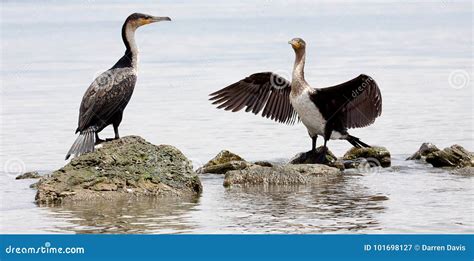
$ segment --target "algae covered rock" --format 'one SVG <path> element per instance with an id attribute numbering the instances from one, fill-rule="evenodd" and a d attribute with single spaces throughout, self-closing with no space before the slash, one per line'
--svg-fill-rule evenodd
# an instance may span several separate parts
<path id="1" fill-rule="evenodd" d="M 68 200 L 92 200 L 98 198 L 112 199 L 123 196 L 179 196 L 199 194 L 202 190 L 202 186 L 198 177 L 192 168 L 191 162 L 175 147 L 168 145 L 154 145 L 137 136 L 129 136 L 106 143 L 102 147 L 93 152 L 82 155 L 73 159 L 64 167 L 41 179 L 36 186 L 38 190 L 36 196 L 36 202 L 41 203 L 56 203 Z"/>
<path id="2" fill-rule="evenodd" d="M 226 173 L 223 185 L 227 187 L 233 185 L 303 185 L 316 184 L 330 180 L 334 180 L 340 178 L 342 173 L 339 169 L 320 164 L 288 164 L 271 167 L 267 167 L 258 165 L 252 165 L 244 169 L 230 171 Z"/>
<path id="3" fill-rule="evenodd" d="M 15 179 L 19 180 L 20 179 L 36 179 L 41 178 L 40 173 L 39 175 L 38 171 L 29 171 L 31 172 L 26 172 L 16 177 Z"/>
<path id="4" fill-rule="evenodd" d="M 427 155 L 426 158 L 426 162 L 430 163 L 435 167 L 463 167 L 474 166 L 474 155 L 461 146 L 456 144 L 442 150 L 436 151 Z"/>
<path id="5" fill-rule="evenodd" d="M 431 153 L 438 151 L 439 151 L 439 147 L 438 149 L 434 144 L 430 143 L 423 143 L 420 147 L 417 152 L 416 152 L 405 160 L 419 160 L 424 158 Z"/>
<path id="6" fill-rule="evenodd" d="M 201 174 L 204 173 L 224 174 L 230 170 L 236 170 L 246 168 L 249 164 L 244 159 L 237 155 L 227 150 L 223 150 L 207 163 L 198 169 L 197 172 Z"/>
<path id="7" fill-rule="evenodd" d="M 391 157 L 390 153 L 386 148 L 382 147 L 378 147 L 374 146 L 375 147 L 363 148 L 358 148 L 354 147 L 352 148 L 344 154 L 343 159 L 345 161 L 351 160 L 351 161 L 355 160 L 364 161 L 359 159 L 365 159 L 369 162 L 376 163 L 376 165 L 383 167 L 390 167 L 391 163 Z"/>

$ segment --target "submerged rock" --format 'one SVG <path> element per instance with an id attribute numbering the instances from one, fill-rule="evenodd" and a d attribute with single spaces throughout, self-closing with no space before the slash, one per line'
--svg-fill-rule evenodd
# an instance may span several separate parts
<path id="1" fill-rule="evenodd" d="M 267 167 L 256 165 L 251 165 L 244 169 L 230 171 L 226 173 L 223 185 L 227 187 L 233 185 L 300 185 L 315 184 L 340 178 L 342 173 L 339 169 L 320 164 L 288 164 L 284 165 Z"/>
<path id="2" fill-rule="evenodd" d="M 20 179 L 36 179 L 41 178 L 40 173 L 39 175 L 38 171 L 32 171 L 30 172 L 26 172 L 16 177 L 15 179 L 19 180 Z"/>
<path id="3" fill-rule="evenodd" d="M 420 147 L 417 152 L 416 152 L 405 160 L 419 160 L 424 158 L 429 154 L 441 150 L 434 145 L 435 144 L 429 143 L 423 143 Z"/>
<path id="4" fill-rule="evenodd" d="M 58 203 L 71 200 L 93 200 L 97 198 L 106 199 L 112 199 L 123 196 L 177 196 L 194 195 L 202 192 L 202 186 L 198 177 L 192 168 L 191 162 L 175 147 L 168 145 L 154 145 L 137 136 L 128 136 L 117 140 L 105 143 L 102 147 L 93 152 L 82 155 L 73 159 L 64 167 L 41 179 L 36 186 L 38 190 L 36 196 L 36 202 L 41 203 Z"/>
<path id="5" fill-rule="evenodd" d="M 468 176 L 474 176 L 474 167 L 472 166 L 468 167 L 466 167 L 455 169 L 451 172 L 452 174 Z"/>
<path id="6" fill-rule="evenodd" d="M 376 165 L 383 167 L 390 167 L 391 163 L 391 156 L 389 151 L 385 147 L 381 147 L 359 148 L 353 147 L 348 151 L 344 154 L 343 159 L 345 161 L 352 161 L 357 160 L 361 162 L 364 161 L 360 159 L 364 159 L 369 162 L 373 163 L 377 163 Z M 352 163 L 357 163 L 356 161 Z M 350 164 L 348 162 L 348 167 Z M 355 166 L 357 164 L 352 164 Z"/>
<path id="7" fill-rule="evenodd" d="M 224 174 L 228 171 L 242 169 L 248 166 L 248 163 L 244 159 L 237 155 L 227 150 L 223 150 L 217 154 L 214 158 L 204 165 L 202 167 L 198 168 L 196 172 L 200 174 L 205 173 Z"/>
<path id="8" fill-rule="evenodd" d="M 474 166 L 474 155 L 461 146 L 456 144 L 442 150 L 439 150 L 431 153 L 426 156 L 426 162 L 430 163 L 435 167 L 461 167 Z"/>

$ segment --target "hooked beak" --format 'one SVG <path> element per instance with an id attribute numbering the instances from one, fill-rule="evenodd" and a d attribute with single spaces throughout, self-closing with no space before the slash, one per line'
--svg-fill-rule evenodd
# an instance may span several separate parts
<path id="1" fill-rule="evenodd" d="M 151 21 L 152 23 L 154 22 L 167 21 L 171 21 L 171 18 L 167 17 L 152 17 Z"/>

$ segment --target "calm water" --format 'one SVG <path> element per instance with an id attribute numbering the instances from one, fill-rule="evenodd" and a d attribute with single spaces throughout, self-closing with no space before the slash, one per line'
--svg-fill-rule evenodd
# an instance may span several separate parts
<path id="1" fill-rule="evenodd" d="M 153 1 L 138 3 L 90 1 L 77 1 L 62 5 L 60 1 L 48 1 L 39 6 L 33 1 L 2 1 L 1 25 L 0 188 L 0 232 L 5 233 L 263 233 L 461 233 L 474 231 L 473 180 L 403 159 L 417 149 L 423 141 L 432 141 L 441 148 L 457 143 L 473 151 L 472 8 L 471 1 L 440 1 L 411 3 L 370 1 L 364 4 L 342 1 L 337 4 L 308 1 L 242 1 L 215 3 L 208 1 Z M 134 11 L 172 17 L 173 22 L 156 24 L 138 29 L 137 40 L 141 50 L 139 80 L 121 126 L 121 135 L 139 135 L 156 144 L 172 144 L 181 149 L 197 166 L 208 160 L 222 149 L 228 149 L 250 160 L 285 161 L 296 153 L 310 149 L 310 140 L 303 125 L 285 126 L 245 113 L 233 114 L 217 110 L 206 101 L 207 94 L 254 72 L 271 70 L 289 78 L 294 54 L 286 42 L 293 37 L 303 37 L 308 44 L 307 79 L 316 87 L 329 86 L 349 79 L 361 73 L 367 73 L 378 81 L 384 100 L 383 115 L 370 127 L 350 132 L 368 143 L 385 146 L 393 153 L 393 167 L 360 175 L 347 174 L 337 182 L 315 186 L 224 189 L 222 176 L 202 175 L 204 190 L 202 197 L 178 201 L 117 202 L 113 209 L 105 202 L 70 205 L 56 208 L 38 207 L 33 202 L 35 191 L 29 188 L 31 180 L 15 181 L 14 177 L 20 172 L 31 170 L 51 171 L 64 165 L 63 157 L 74 140 L 79 103 L 85 90 L 96 75 L 113 65 L 124 52 L 119 32 L 124 18 Z M 345 141 L 331 141 L 329 145 L 334 154 L 341 155 L 351 146 Z M 112 130 L 107 129 L 102 136 L 112 136 Z"/>

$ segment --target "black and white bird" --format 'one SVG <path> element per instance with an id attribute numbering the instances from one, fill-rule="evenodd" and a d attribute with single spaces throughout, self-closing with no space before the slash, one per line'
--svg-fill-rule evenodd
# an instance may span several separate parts
<path id="1" fill-rule="evenodd" d="M 256 73 L 211 94 L 210 100 L 220 108 L 234 112 L 238 111 L 244 108 L 246 112 L 257 114 L 263 110 L 262 116 L 282 123 L 293 124 L 299 120 L 305 125 L 312 140 L 312 152 L 316 152 L 316 141 L 318 136 L 322 136 L 324 140 L 323 157 L 327 151 L 326 143 L 330 139 L 343 139 L 349 141 L 354 147 L 371 147 L 358 138 L 349 134 L 347 129 L 364 127 L 372 124 L 382 111 L 382 97 L 376 82 L 369 76 L 362 74 L 351 80 L 341 84 L 325 88 L 312 88 L 306 81 L 304 75 L 306 44 L 301 38 L 295 38 L 289 41 L 296 54 L 291 83 L 279 75 L 269 72 Z"/>
<path id="2" fill-rule="evenodd" d="M 129 15 L 125 21 L 122 28 L 122 38 L 126 48 L 125 54 L 118 60 L 114 66 L 97 77 L 85 92 L 80 107 L 78 126 L 76 130 L 80 134 L 71 147 L 66 156 L 66 160 L 73 154 L 76 156 L 95 150 L 93 146 L 104 141 L 99 138 L 98 133 L 112 123 L 115 135 L 114 139 L 118 139 L 119 135 L 118 128 L 122 120 L 123 112 L 131 97 L 134 89 L 137 77 L 138 52 L 138 48 L 135 41 L 135 32 L 138 27 L 155 22 L 166 21 L 171 21 L 170 17 L 158 17 L 137 13 Z"/>

